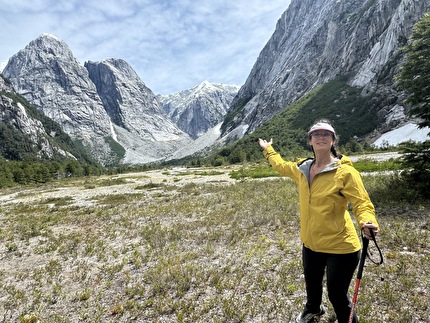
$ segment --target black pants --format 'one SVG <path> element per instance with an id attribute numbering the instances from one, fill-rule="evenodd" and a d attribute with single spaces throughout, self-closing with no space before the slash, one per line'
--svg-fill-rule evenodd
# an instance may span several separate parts
<path id="1" fill-rule="evenodd" d="M 351 303 L 348 293 L 348 289 L 352 279 L 355 270 L 358 264 L 360 256 L 360 251 L 347 254 L 332 254 L 315 252 L 303 246 L 302 255 L 305 279 L 306 284 L 307 300 L 306 307 L 310 312 L 315 313 L 319 312 L 322 300 L 323 288 L 323 277 L 326 269 L 327 273 L 327 287 L 329 299 L 333 306 L 339 323 L 347 323 L 349 318 Z M 354 315 L 354 323 L 358 322 L 356 315 Z"/>

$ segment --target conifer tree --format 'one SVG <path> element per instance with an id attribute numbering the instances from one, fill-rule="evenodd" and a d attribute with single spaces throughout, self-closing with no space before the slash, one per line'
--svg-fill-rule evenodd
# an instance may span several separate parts
<path id="1" fill-rule="evenodd" d="M 400 72 L 396 78 L 398 84 L 408 95 L 406 102 L 412 105 L 410 112 L 410 116 L 415 116 L 420 118 L 419 127 L 430 127 L 430 12 L 427 12 L 414 26 L 408 44 L 402 48 L 405 54 L 405 61 L 400 68 Z"/>
<path id="2" fill-rule="evenodd" d="M 396 79 L 400 87 L 404 89 L 408 96 L 406 102 L 412 105 L 409 115 L 420 118 L 419 124 L 419 128 L 430 127 L 430 12 L 427 12 L 414 26 L 408 44 L 402 48 L 405 53 L 405 61 L 400 68 L 400 72 L 397 76 Z M 428 140 L 422 143 L 405 143 L 401 145 L 401 151 L 404 155 L 403 164 L 407 170 L 401 174 L 406 181 L 406 185 L 423 197 L 428 199 L 428 192 L 430 189 L 430 141 Z"/>

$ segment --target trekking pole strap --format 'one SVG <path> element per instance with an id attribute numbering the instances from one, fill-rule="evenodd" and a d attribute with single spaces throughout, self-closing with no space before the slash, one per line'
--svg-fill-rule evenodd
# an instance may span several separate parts
<path id="1" fill-rule="evenodd" d="M 361 237 L 363 241 L 363 253 L 365 253 L 367 257 L 372 262 L 376 265 L 380 265 L 384 262 L 384 258 L 382 254 L 381 248 L 379 248 L 378 244 L 376 241 L 376 239 L 375 234 L 371 228 L 369 228 L 370 234 L 370 235 L 372 238 L 373 243 L 378 251 L 379 255 L 379 261 L 376 261 L 372 259 L 371 255 L 368 250 L 369 241 L 363 234 L 363 232 L 364 228 L 361 233 Z M 366 245 L 366 251 L 364 248 Z"/>

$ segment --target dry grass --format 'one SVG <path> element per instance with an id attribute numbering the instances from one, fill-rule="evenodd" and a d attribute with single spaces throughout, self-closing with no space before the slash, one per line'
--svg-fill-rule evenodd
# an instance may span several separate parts
<path id="1" fill-rule="evenodd" d="M 122 179 L 105 177 L 67 183 L 64 187 L 58 183 L 48 187 L 22 188 L 19 192 L 3 191 L 0 212 L 0 320 L 8 322 L 289 322 L 301 310 L 305 297 L 298 234 L 297 190 L 291 181 L 279 178 L 234 181 L 228 178 L 228 170 L 188 171 L 123 175 Z M 393 216 L 386 207 L 380 219 L 383 229 L 379 238 L 386 262 L 378 268 L 367 261 L 357 309 L 362 322 L 429 322 L 430 262 L 429 210 L 425 207 L 409 205 Z M 334 321 L 330 313 L 321 321 Z"/>

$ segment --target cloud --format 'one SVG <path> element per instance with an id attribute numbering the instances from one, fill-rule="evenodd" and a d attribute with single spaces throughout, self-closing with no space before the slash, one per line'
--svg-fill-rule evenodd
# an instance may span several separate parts
<path id="1" fill-rule="evenodd" d="M 62 39 L 68 44 L 76 58 L 82 63 L 89 60 L 96 61 L 112 57 L 121 58 L 128 62 L 147 85 L 157 94 L 166 94 L 190 88 L 205 80 L 213 82 L 243 84 L 260 52 L 274 31 L 277 21 L 288 7 L 289 1 L 246 0 L 204 0 L 200 1 L 182 0 L 109 0 L 102 1 L 92 0 L 52 0 L 20 1 L 0 0 L 0 23 L 3 29 L 0 38 L 0 60 L 7 59 L 43 33 L 50 33 Z"/>

